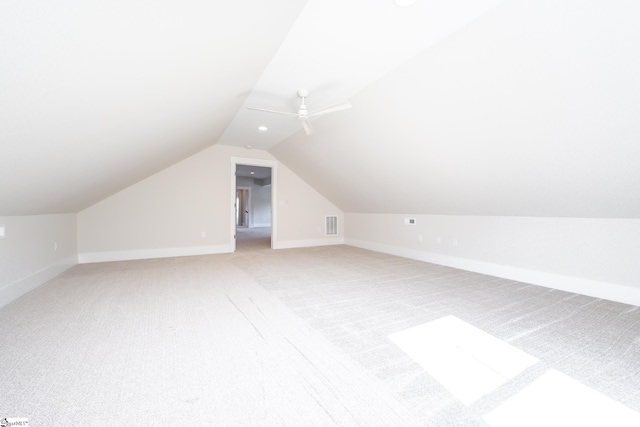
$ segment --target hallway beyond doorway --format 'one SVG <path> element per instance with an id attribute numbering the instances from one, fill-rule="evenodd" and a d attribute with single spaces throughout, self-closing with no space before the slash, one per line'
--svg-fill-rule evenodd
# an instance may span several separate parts
<path id="1" fill-rule="evenodd" d="M 271 250 L 271 227 L 257 227 L 253 228 L 237 227 L 236 230 L 236 252 L 244 252 L 264 250 Z"/>

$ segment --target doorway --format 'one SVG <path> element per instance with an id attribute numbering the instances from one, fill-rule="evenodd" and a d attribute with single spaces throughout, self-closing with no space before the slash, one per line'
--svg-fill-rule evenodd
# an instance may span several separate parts
<path id="1" fill-rule="evenodd" d="M 235 166 L 235 188 L 234 209 L 235 225 L 234 229 L 235 237 L 235 251 L 246 251 L 267 250 L 272 248 L 273 214 L 272 200 L 273 196 L 273 167 L 257 165 L 238 163 Z"/>

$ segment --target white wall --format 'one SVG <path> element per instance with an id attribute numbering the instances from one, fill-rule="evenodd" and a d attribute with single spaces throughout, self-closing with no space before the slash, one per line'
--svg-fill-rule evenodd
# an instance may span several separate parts
<path id="1" fill-rule="evenodd" d="M 422 215 L 374 214 L 359 214 L 347 213 L 345 243 L 355 246 L 516 280 L 636 305 L 640 305 L 640 219 L 601 219 Z M 408 226 L 403 224 L 404 218 L 416 218 L 416 225 Z"/>
<path id="2" fill-rule="evenodd" d="M 278 171 L 277 189 L 278 193 L 278 225 L 279 241 L 275 248 L 285 248 L 344 243 L 344 217 L 343 212 L 295 174 L 289 169 L 281 165 Z M 336 215 L 338 219 L 338 235 L 331 237 L 325 236 L 325 219 L 326 215 Z"/>
<path id="3" fill-rule="evenodd" d="M 251 227 L 263 227 L 271 225 L 271 184 L 267 185 L 258 185 L 254 183 L 251 192 L 251 203 L 252 207 L 251 216 Z"/>
<path id="4" fill-rule="evenodd" d="M 256 184 L 254 179 L 249 177 L 237 177 L 236 183 L 237 187 L 250 187 L 249 226 L 250 227 L 267 227 L 271 225 L 271 184 L 267 185 L 260 185 Z"/>
<path id="5" fill-rule="evenodd" d="M 10 216 L 0 217 L 0 224 L 5 226 L 5 238 L 0 240 L 0 307 L 5 305 L 61 273 L 77 263 L 76 214 L 57 214 L 55 215 L 21 216 Z"/>
<path id="6" fill-rule="evenodd" d="M 234 246 L 230 243 L 233 203 L 230 190 L 232 185 L 232 158 L 276 161 L 268 152 L 257 150 L 249 150 L 227 146 L 214 145 L 78 213 L 78 247 L 80 262 L 91 262 L 230 252 Z M 283 201 L 278 211 L 277 227 L 279 247 L 291 247 L 318 244 L 342 243 L 342 234 L 336 239 L 325 238 L 317 232 L 317 225 L 323 224 L 325 212 L 343 215 L 338 209 L 303 182 L 283 165 L 278 165 L 277 187 L 278 195 Z"/>

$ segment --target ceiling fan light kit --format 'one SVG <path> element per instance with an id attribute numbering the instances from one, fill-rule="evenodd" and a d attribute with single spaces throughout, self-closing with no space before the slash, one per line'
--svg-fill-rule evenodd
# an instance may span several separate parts
<path id="1" fill-rule="evenodd" d="M 313 117 L 346 109 L 351 108 L 351 104 L 347 101 L 343 101 L 339 103 L 331 105 L 309 112 L 305 103 L 305 99 L 309 94 L 309 90 L 300 89 L 297 93 L 301 99 L 301 103 L 297 113 L 279 111 L 267 109 L 251 107 L 246 107 L 250 110 L 260 111 L 284 115 L 291 117 L 294 117 L 301 121 L 306 134 L 308 135 L 312 134 L 314 130 L 309 120 Z"/>

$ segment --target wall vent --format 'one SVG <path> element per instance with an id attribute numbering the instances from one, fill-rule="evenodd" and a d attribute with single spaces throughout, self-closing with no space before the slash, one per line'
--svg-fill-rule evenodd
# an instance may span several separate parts
<path id="1" fill-rule="evenodd" d="M 338 235 L 338 217 L 336 216 L 326 216 L 325 219 L 325 235 L 328 236 L 333 236 Z"/>

